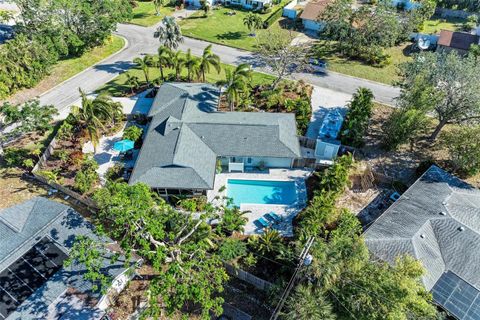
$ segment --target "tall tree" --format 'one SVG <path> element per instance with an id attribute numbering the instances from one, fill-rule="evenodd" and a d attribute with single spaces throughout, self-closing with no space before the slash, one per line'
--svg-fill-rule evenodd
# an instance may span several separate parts
<path id="1" fill-rule="evenodd" d="M 185 65 L 186 61 L 185 57 L 181 51 L 177 51 L 171 58 L 171 64 L 175 71 L 175 77 L 177 81 L 179 81 L 181 76 L 182 70 Z"/>
<path id="2" fill-rule="evenodd" d="M 309 44 L 291 44 L 295 36 L 292 32 L 279 29 L 272 30 L 268 29 L 267 31 L 262 33 L 257 39 L 257 47 L 260 55 L 259 58 L 266 66 L 270 68 L 277 77 L 272 86 L 273 90 L 277 87 L 281 80 L 295 72 L 304 68 L 307 61 L 307 55 L 310 50 Z"/>
<path id="3" fill-rule="evenodd" d="M 373 109 L 373 99 L 374 97 L 372 91 L 366 88 L 358 88 L 356 93 L 353 95 L 353 99 L 349 105 L 349 109 L 345 118 L 340 135 L 342 143 L 348 145 L 359 148 L 363 146 L 363 139 L 366 133 L 368 125 Z"/>
<path id="4" fill-rule="evenodd" d="M 126 73 L 126 77 L 127 77 L 125 84 L 129 86 L 131 90 L 131 94 L 133 95 L 134 94 L 134 90 L 138 89 L 139 85 L 139 80 L 137 76 L 133 75 L 129 74 L 131 73 Z"/>
<path id="5" fill-rule="evenodd" d="M 175 210 L 146 185 L 138 184 L 131 186 L 125 183 L 112 182 L 97 191 L 93 197 L 100 209 L 94 217 L 97 230 L 119 241 L 119 245 L 128 256 L 133 252 L 141 257 L 155 270 L 149 282 L 148 298 L 149 303 L 144 315 L 148 317 L 159 318 L 170 316 L 176 311 L 193 312 L 205 319 L 211 319 L 211 313 L 219 316 L 222 312 L 223 299 L 218 294 L 223 291 L 223 284 L 228 278 L 219 257 L 212 249 L 210 237 L 212 236 L 211 228 L 205 221 L 213 216 L 211 211 L 201 215 L 198 220 L 193 218 L 191 214 L 186 214 Z M 89 253 L 83 250 L 82 254 L 75 253 L 76 260 L 87 261 L 84 257 Z M 90 265 L 95 265 L 90 260 Z"/>
<path id="6" fill-rule="evenodd" d="M 93 99 L 88 98 L 86 94 L 80 89 L 79 89 L 81 96 L 81 106 L 73 106 L 71 113 L 74 121 L 79 128 L 81 130 L 85 131 L 94 147 L 95 151 L 100 139 L 101 133 L 105 126 L 104 125 L 109 122 L 113 122 L 118 111 L 118 105 L 113 102 L 110 97 L 105 94 L 101 94 Z"/>
<path id="7" fill-rule="evenodd" d="M 160 11 L 163 6 L 164 6 L 165 2 L 165 0 L 153 0 L 153 3 L 155 7 L 156 15 L 158 16 L 160 15 Z"/>
<path id="8" fill-rule="evenodd" d="M 183 37 L 180 28 L 175 20 L 175 17 L 167 16 L 162 19 L 161 25 L 157 28 L 156 35 L 158 35 L 159 41 L 163 43 L 167 47 L 172 50 L 177 49 L 180 43 L 183 42 Z"/>
<path id="9" fill-rule="evenodd" d="M 477 126 L 461 126 L 445 132 L 441 136 L 449 153 L 451 161 L 455 170 L 463 174 L 471 176 L 480 172 L 480 126 L 476 125 Z"/>
<path id="10" fill-rule="evenodd" d="M 199 70 L 202 76 L 202 79 L 204 83 L 206 80 L 206 73 L 210 71 L 210 67 L 213 67 L 219 74 L 221 71 L 220 57 L 212 52 L 212 45 L 208 45 L 204 50 L 200 60 Z"/>
<path id="11" fill-rule="evenodd" d="M 187 69 L 187 80 L 191 82 L 193 78 L 198 78 L 198 77 L 200 70 L 200 63 L 199 59 L 191 54 L 191 49 L 188 49 L 185 58 L 185 65 Z"/>
<path id="12" fill-rule="evenodd" d="M 241 94 L 246 93 L 248 86 L 248 81 L 251 77 L 251 73 L 252 73 L 250 65 L 246 64 L 241 64 L 236 67 L 233 72 L 229 69 L 225 69 L 226 75 L 226 79 L 218 82 L 218 85 L 226 87 L 225 92 L 231 111 L 233 111 L 240 98 Z"/>
<path id="13" fill-rule="evenodd" d="M 149 55 L 146 55 L 142 58 L 138 57 L 133 60 L 134 63 L 137 64 L 144 74 L 145 80 L 148 87 L 150 87 L 150 66 L 154 65 L 153 57 Z"/>
<path id="14" fill-rule="evenodd" d="M 171 64 L 171 58 L 173 54 L 173 53 L 168 47 L 164 46 L 160 46 L 158 49 L 157 54 L 157 64 L 159 68 L 161 76 L 162 81 L 165 81 L 164 70 L 164 68 L 170 66 Z"/>
<path id="15" fill-rule="evenodd" d="M 332 305 L 320 290 L 311 286 L 299 285 L 295 290 L 294 294 L 290 296 L 285 307 L 286 311 L 283 315 L 282 319 L 289 320 L 333 320 L 337 319 Z"/>
<path id="16" fill-rule="evenodd" d="M 463 58 L 453 51 L 449 53 L 444 52 L 436 53 L 428 52 L 417 55 L 412 62 L 402 65 L 401 70 L 403 77 L 401 84 L 402 91 L 398 103 L 403 108 L 410 108 L 433 113 L 439 122 L 430 137 L 434 141 L 446 124 L 478 123 L 480 119 L 480 67 L 473 56 Z M 411 99 L 411 94 L 418 92 L 421 87 L 424 99 L 417 101 Z"/>
<path id="17" fill-rule="evenodd" d="M 261 28 L 263 25 L 263 21 L 261 17 L 257 14 L 250 12 L 244 17 L 243 21 L 244 25 L 249 29 L 251 35 L 254 36 L 257 29 Z"/>

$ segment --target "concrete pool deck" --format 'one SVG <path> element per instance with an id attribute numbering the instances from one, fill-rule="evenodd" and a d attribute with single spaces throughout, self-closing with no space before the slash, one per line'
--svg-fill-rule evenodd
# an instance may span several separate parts
<path id="1" fill-rule="evenodd" d="M 292 222 L 295 216 L 306 206 L 307 198 L 307 193 L 305 181 L 312 172 L 311 170 L 295 169 L 269 169 L 269 171 L 252 173 L 221 173 L 216 175 L 214 189 L 207 192 L 207 197 L 208 201 L 215 205 L 220 206 L 225 204 L 227 193 L 227 179 L 234 179 L 257 180 L 294 181 L 297 193 L 297 202 L 292 205 L 260 204 L 240 204 L 240 211 L 249 211 L 246 215 L 248 221 L 245 227 L 244 234 L 249 235 L 262 234 L 264 230 L 255 225 L 254 221 L 261 217 L 266 213 L 273 212 L 281 217 L 283 221 L 273 227 L 286 237 L 293 237 L 293 229 Z"/>

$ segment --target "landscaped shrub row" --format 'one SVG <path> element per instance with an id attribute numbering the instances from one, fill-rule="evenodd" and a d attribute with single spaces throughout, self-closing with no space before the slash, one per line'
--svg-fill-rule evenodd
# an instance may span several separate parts
<path id="1" fill-rule="evenodd" d="M 284 0 L 278 7 L 278 8 L 269 15 L 264 21 L 263 28 L 266 29 L 270 27 L 272 25 L 279 19 L 282 17 L 283 12 L 283 8 L 288 4 L 289 4 L 290 0 Z"/>

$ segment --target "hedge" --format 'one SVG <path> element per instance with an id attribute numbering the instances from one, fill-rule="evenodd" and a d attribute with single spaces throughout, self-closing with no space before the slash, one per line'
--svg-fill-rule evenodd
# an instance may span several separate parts
<path id="1" fill-rule="evenodd" d="M 288 1 L 283 1 L 277 9 L 270 14 L 270 16 L 265 19 L 263 24 L 263 28 L 266 29 L 268 28 L 275 22 L 280 18 L 282 17 L 284 7 L 290 3 L 290 0 L 286 0 Z"/>

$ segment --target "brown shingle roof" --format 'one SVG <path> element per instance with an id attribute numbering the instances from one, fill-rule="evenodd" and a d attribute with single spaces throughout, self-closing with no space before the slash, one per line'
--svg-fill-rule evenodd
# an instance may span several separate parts
<path id="1" fill-rule="evenodd" d="M 307 4 L 305 8 L 300 17 L 301 19 L 310 20 L 318 20 L 319 16 L 323 13 L 326 8 L 331 1 L 332 0 L 318 0 L 320 1 L 311 2 Z"/>
<path id="2" fill-rule="evenodd" d="M 440 37 L 438 41 L 438 45 L 464 50 L 468 50 L 472 44 L 476 44 L 479 43 L 480 38 L 479 36 L 464 32 L 455 32 L 447 30 L 441 30 Z"/>

